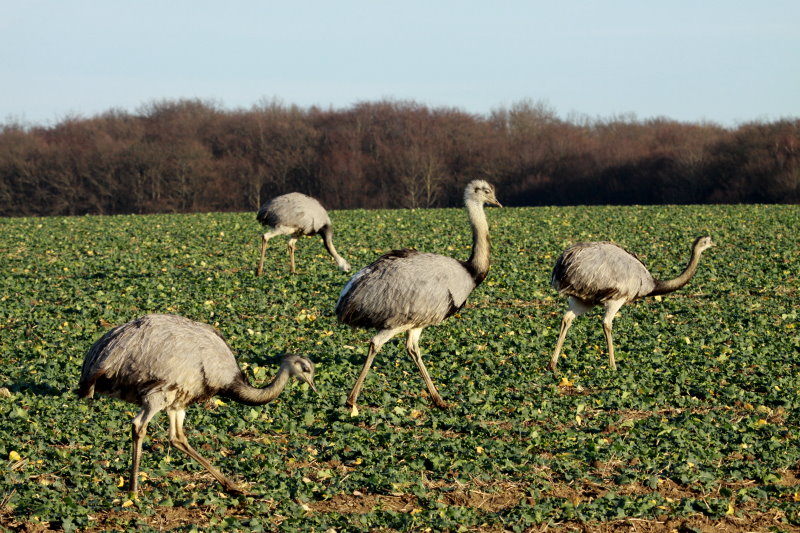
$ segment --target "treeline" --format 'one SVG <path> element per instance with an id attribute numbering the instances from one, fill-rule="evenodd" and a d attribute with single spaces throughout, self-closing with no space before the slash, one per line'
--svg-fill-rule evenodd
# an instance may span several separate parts
<path id="1" fill-rule="evenodd" d="M 358 104 L 344 110 L 304 109 L 271 101 L 247 110 L 225 110 L 203 100 L 151 102 L 136 113 L 112 111 L 90 118 L 69 118 L 47 128 L 10 123 L 0 125 L 0 215 L 11 216 L 255 210 L 268 198 L 288 191 L 301 191 L 319 198 L 328 208 L 386 208 L 460 205 L 463 183 L 478 176 L 496 183 L 503 203 L 510 205 L 712 203 L 800 203 L 800 119 L 750 123 L 731 129 L 712 124 L 692 124 L 663 119 L 641 121 L 628 117 L 562 120 L 546 106 L 526 101 L 480 116 L 449 108 L 431 108 L 412 102 L 385 101 Z"/>

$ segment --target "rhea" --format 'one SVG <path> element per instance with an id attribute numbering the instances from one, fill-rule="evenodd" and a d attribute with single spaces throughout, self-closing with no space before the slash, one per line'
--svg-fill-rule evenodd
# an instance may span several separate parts
<path id="1" fill-rule="evenodd" d="M 160 411 L 166 410 L 169 418 L 169 440 L 172 445 L 197 461 L 228 491 L 241 492 L 239 488 L 189 445 L 183 428 L 186 409 L 193 403 L 200 403 L 218 395 L 249 405 L 262 405 L 274 400 L 292 377 L 305 382 L 316 392 L 313 363 L 305 357 L 297 355 L 285 356 L 273 381 L 261 389 L 250 385 L 224 339 L 212 326 L 175 315 L 149 314 L 112 329 L 99 339 L 86 353 L 79 384 L 78 396 L 89 399 L 97 392 L 138 405 L 142 408 L 132 421 L 132 459 L 129 485 L 131 494 L 135 497 L 138 491 L 138 474 L 143 442 L 149 421 Z"/>
<path id="2" fill-rule="evenodd" d="M 281 235 L 291 235 L 288 245 L 291 272 L 295 274 L 295 252 L 297 240 L 302 236 L 321 235 L 325 248 L 342 271 L 349 272 L 351 268 L 348 262 L 338 254 L 333 243 L 333 231 L 331 222 L 327 212 L 318 200 L 298 192 L 292 192 L 274 198 L 264 204 L 257 213 L 257 220 L 263 225 L 273 228 L 261 236 L 260 260 L 257 271 L 257 276 L 262 276 L 266 249 L 268 241 L 272 238 Z"/>
<path id="3" fill-rule="evenodd" d="M 655 280 L 643 263 L 634 255 L 616 244 L 609 242 L 589 242 L 575 244 L 565 250 L 556 261 L 550 282 L 555 290 L 568 297 L 568 309 L 562 319 L 559 336 L 548 367 L 555 375 L 557 362 L 567 333 L 574 319 L 597 305 L 604 305 L 602 324 L 607 344 L 610 368 L 616 369 L 612 333 L 612 325 L 615 315 L 624 304 L 639 298 L 669 293 L 684 287 L 696 273 L 701 254 L 714 244 L 709 236 L 701 236 L 694 241 L 689 262 L 684 271 L 673 280 Z"/>
<path id="4" fill-rule="evenodd" d="M 378 329 L 378 333 L 371 338 L 367 357 L 347 400 L 348 405 L 354 407 L 375 356 L 386 342 L 399 333 L 406 332 L 406 350 L 415 363 L 424 381 L 432 401 L 439 409 L 447 407 L 428 374 L 420 353 L 419 341 L 422 330 L 426 327 L 437 324 L 451 316 L 464 306 L 469 295 L 486 278 L 490 264 L 489 228 L 484 211 L 484 203 L 499 206 L 493 186 L 482 180 L 473 180 L 466 186 L 464 200 L 472 228 L 473 240 L 472 253 L 467 261 L 460 261 L 446 256 L 409 249 L 404 249 L 388 252 L 354 275 L 342 290 L 336 306 L 337 317 L 340 322 L 354 327 Z"/>

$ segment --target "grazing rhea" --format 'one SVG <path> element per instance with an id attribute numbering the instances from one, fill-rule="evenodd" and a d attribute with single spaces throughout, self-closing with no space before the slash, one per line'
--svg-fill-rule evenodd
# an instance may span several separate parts
<path id="1" fill-rule="evenodd" d="M 262 275 L 267 242 L 273 237 L 281 235 L 291 235 L 288 244 L 291 272 L 295 274 L 295 262 L 294 255 L 298 238 L 304 235 L 308 236 L 320 234 L 327 250 L 342 271 L 349 272 L 351 268 L 347 261 L 337 253 L 332 240 L 333 233 L 331 221 L 324 207 L 315 199 L 301 193 L 293 192 L 276 197 L 264 204 L 260 209 L 257 215 L 257 219 L 262 225 L 273 227 L 271 231 L 263 234 L 261 240 L 260 259 L 257 271 L 258 276 Z"/>
<path id="2" fill-rule="evenodd" d="M 337 303 L 336 311 L 339 321 L 350 326 L 379 329 L 378 333 L 371 339 L 367 358 L 347 400 L 347 405 L 354 406 L 374 358 L 384 344 L 398 333 L 407 332 L 406 349 L 421 373 L 433 403 L 440 408 L 447 407 L 430 378 L 421 357 L 418 342 L 423 328 L 439 323 L 459 310 L 465 303 L 471 292 L 481 283 L 488 273 L 490 249 L 488 224 L 483 209 L 484 203 L 500 206 L 493 187 L 483 180 L 474 180 L 466 187 L 464 199 L 472 227 L 473 237 L 472 255 L 465 263 L 445 256 L 408 249 L 391 251 L 355 274 L 343 289 Z"/>
<path id="3" fill-rule="evenodd" d="M 130 476 L 130 492 L 135 496 L 138 490 L 138 473 L 143 442 L 148 423 L 157 412 L 165 409 L 169 417 L 169 439 L 171 444 L 196 460 L 228 490 L 239 492 L 239 488 L 190 446 L 184 432 L 183 424 L 187 407 L 193 403 L 202 402 L 217 394 L 248 405 L 261 405 L 276 399 L 292 376 L 304 381 L 315 391 L 313 362 L 303 356 L 291 355 L 284 358 L 276 375 L 270 384 L 260 389 L 251 386 L 239 367 L 228 345 L 213 327 L 178 316 L 150 314 L 110 330 L 91 347 L 85 356 L 77 395 L 84 398 L 93 397 L 95 392 L 108 395 L 142 406 L 132 422 L 132 460 Z"/>
<path id="4" fill-rule="evenodd" d="M 602 304 L 605 308 L 603 319 L 603 328 L 607 342 L 609 362 L 612 369 L 616 369 L 612 336 L 612 323 L 615 315 L 624 304 L 641 297 L 658 295 L 672 292 L 686 285 L 695 274 L 702 252 L 714 244 L 709 236 L 697 238 L 693 244 L 690 261 L 682 274 L 671 280 L 661 281 L 654 279 L 642 262 L 635 256 L 617 245 L 609 242 L 578 243 L 565 250 L 557 260 L 552 273 L 551 283 L 554 289 L 567 296 L 569 308 L 563 317 L 557 343 L 549 365 L 552 372 L 556 374 L 556 365 L 564 340 L 573 320 L 593 307 Z"/>

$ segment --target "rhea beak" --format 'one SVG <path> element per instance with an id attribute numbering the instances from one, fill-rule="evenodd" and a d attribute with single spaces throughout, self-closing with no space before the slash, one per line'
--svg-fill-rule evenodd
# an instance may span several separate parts
<path id="1" fill-rule="evenodd" d="M 310 387 L 315 393 L 319 394 L 317 389 L 313 380 L 313 378 L 304 376 L 304 380 Z"/>

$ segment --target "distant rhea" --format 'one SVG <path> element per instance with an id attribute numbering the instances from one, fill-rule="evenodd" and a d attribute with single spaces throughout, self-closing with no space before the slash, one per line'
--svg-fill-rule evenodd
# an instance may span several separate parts
<path id="1" fill-rule="evenodd" d="M 354 327 L 378 329 L 378 333 L 371 339 L 367 358 L 347 400 L 347 405 L 354 406 L 374 358 L 384 344 L 398 333 L 406 332 L 406 349 L 421 373 L 432 401 L 437 407 L 446 408 L 446 404 L 437 391 L 422 361 L 418 342 L 423 328 L 439 323 L 462 308 L 471 292 L 482 282 L 488 273 L 490 251 L 489 230 L 483 207 L 485 203 L 499 206 L 493 186 L 482 180 L 473 180 L 465 188 L 464 201 L 472 227 L 473 241 L 472 254 L 466 262 L 437 254 L 420 252 L 412 249 L 395 250 L 385 254 L 353 276 L 342 290 L 336 306 L 336 314 L 340 322 Z"/>
<path id="2" fill-rule="evenodd" d="M 274 228 L 261 236 L 260 260 L 257 271 L 258 276 L 262 275 L 267 243 L 271 238 L 281 235 L 291 235 L 288 244 L 291 272 L 295 274 L 295 244 L 301 236 L 321 235 L 326 249 L 341 270 L 348 273 L 351 268 L 347 261 L 338 254 L 333 244 L 333 233 L 331 221 L 325 209 L 316 199 L 297 192 L 293 192 L 273 198 L 262 206 L 257 214 L 257 219 L 262 225 Z"/>
<path id="3" fill-rule="evenodd" d="M 689 262 L 683 273 L 671 280 L 662 281 L 654 279 L 642 262 L 634 255 L 614 243 L 606 242 L 578 243 L 565 250 L 557 260 L 552 273 L 551 284 L 560 294 L 568 296 L 568 311 L 563 315 L 557 345 L 548 366 L 555 375 L 557 362 L 567 333 L 574 319 L 597 305 L 603 305 L 605 309 L 602 323 L 607 343 L 610 368 L 616 369 L 612 336 L 612 325 L 615 315 L 623 305 L 638 298 L 669 293 L 684 287 L 695 274 L 702 252 L 714 245 L 710 237 L 702 236 L 694 241 Z"/>
<path id="4" fill-rule="evenodd" d="M 228 345 L 214 327 L 178 316 L 150 314 L 111 329 L 90 348 L 85 357 L 77 394 L 83 398 L 90 398 L 97 392 L 141 406 L 141 411 L 132 419 L 132 460 L 130 476 L 130 492 L 135 496 L 138 491 L 138 475 L 143 441 L 149 421 L 162 409 L 169 415 L 169 439 L 171 444 L 196 460 L 229 491 L 240 492 L 239 488 L 190 446 L 184 432 L 185 411 L 191 404 L 206 401 L 216 394 L 249 405 L 261 405 L 276 399 L 292 376 L 306 383 L 316 392 L 313 363 L 307 358 L 296 355 L 285 356 L 273 381 L 264 388 L 252 387 L 238 365 Z"/>

